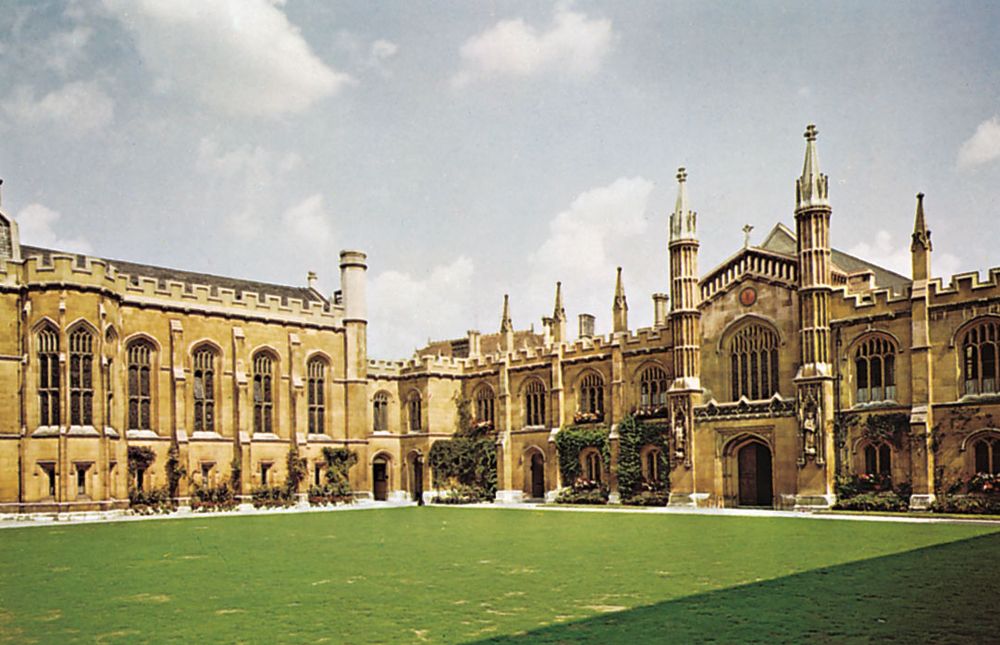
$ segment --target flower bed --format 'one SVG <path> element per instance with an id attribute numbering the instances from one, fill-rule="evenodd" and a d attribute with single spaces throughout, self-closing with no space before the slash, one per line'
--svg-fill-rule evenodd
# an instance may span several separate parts
<path id="1" fill-rule="evenodd" d="M 448 490 L 442 495 L 433 497 L 432 503 L 439 504 L 467 504 L 492 502 L 492 499 L 487 490 L 483 488 L 474 486 L 459 485 Z"/>
<path id="2" fill-rule="evenodd" d="M 325 506 L 329 505 L 353 503 L 354 499 L 349 485 L 345 486 L 332 484 L 329 483 L 324 486 L 311 486 L 308 492 L 308 500 L 311 506 Z"/>
<path id="3" fill-rule="evenodd" d="M 643 490 L 635 494 L 622 498 L 622 503 L 625 505 L 639 506 L 658 507 L 666 506 L 669 500 L 669 493 L 661 491 L 651 490 Z"/>
<path id="4" fill-rule="evenodd" d="M 971 493 L 966 495 L 940 495 L 931 506 L 931 511 L 938 513 L 949 513 L 983 515 L 1000 515 L 1000 495 L 994 494 Z"/>
<path id="5" fill-rule="evenodd" d="M 161 488 L 144 491 L 133 488 L 129 492 L 129 496 L 130 508 L 133 513 L 140 515 L 149 515 L 167 513 L 174 511 L 176 509 L 176 505 L 166 488 Z"/>
<path id="6" fill-rule="evenodd" d="M 862 493 L 852 497 L 838 500 L 834 508 L 840 510 L 879 511 L 899 512 L 908 510 L 908 499 L 902 497 L 892 490 L 877 492 Z"/>
<path id="7" fill-rule="evenodd" d="M 190 505 L 193 511 L 198 512 L 208 512 L 231 511 L 238 509 L 239 503 L 230 487 L 226 484 L 213 487 L 196 487 L 192 492 Z"/>

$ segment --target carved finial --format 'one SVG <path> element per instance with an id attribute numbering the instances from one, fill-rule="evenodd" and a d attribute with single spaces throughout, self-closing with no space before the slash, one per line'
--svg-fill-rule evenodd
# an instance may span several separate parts
<path id="1" fill-rule="evenodd" d="M 679 183 L 685 183 L 687 177 L 687 173 L 685 167 L 679 167 L 676 177 Z"/>
<path id="2" fill-rule="evenodd" d="M 804 136 L 807 141 L 815 141 L 817 138 L 818 130 L 814 124 L 808 124 Z"/>
<path id="3" fill-rule="evenodd" d="M 750 242 L 750 235 L 755 226 L 747 224 L 741 229 L 744 234 L 744 248 L 749 248 Z"/>

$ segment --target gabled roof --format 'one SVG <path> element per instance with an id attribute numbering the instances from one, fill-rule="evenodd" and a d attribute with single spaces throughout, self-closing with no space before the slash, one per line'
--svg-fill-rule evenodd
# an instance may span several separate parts
<path id="1" fill-rule="evenodd" d="M 165 288 L 167 281 L 181 282 L 187 287 L 201 285 L 213 288 L 231 289 L 238 294 L 245 292 L 257 293 L 263 296 L 275 296 L 281 298 L 283 305 L 290 299 L 300 299 L 303 303 L 316 302 L 329 304 L 328 300 L 313 289 L 306 287 L 297 287 L 232 278 L 104 258 L 98 258 L 112 266 L 120 273 L 135 277 L 144 277 L 156 279 L 160 288 Z M 21 250 L 24 258 L 39 257 L 48 262 L 52 255 L 64 255 L 81 256 L 79 254 L 37 247 L 22 245 Z"/>
<path id="2" fill-rule="evenodd" d="M 845 273 L 850 274 L 865 270 L 869 270 L 874 273 L 876 286 L 883 288 L 890 288 L 893 292 L 902 293 L 911 286 L 911 279 L 870 262 L 836 249 L 831 249 L 831 259 L 835 267 Z M 797 239 L 795 233 L 783 224 L 778 223 L 767 236 L 759 248 L 770 251 L 787 255 L 794 256 L 797 250 Z"/>

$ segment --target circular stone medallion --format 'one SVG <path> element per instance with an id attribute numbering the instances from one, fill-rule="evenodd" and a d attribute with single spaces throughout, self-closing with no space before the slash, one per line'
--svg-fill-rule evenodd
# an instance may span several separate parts
<path id="1" fill-rule="evenodd" d="M 752 287 L 745 287 L 741 292 L 739 298 L 742 305 L 746 306 L 750 306 L 755 303 L 757 298 L 757 294 L 756 290 Z"/>

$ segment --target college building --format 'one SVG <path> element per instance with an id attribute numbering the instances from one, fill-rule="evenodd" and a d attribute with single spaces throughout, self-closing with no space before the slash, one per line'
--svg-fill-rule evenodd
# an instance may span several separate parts
<path id="1" fill-rule="evenodd" d="M 934 498 L 976 474 L 1000 474 L 1000 269 L 943 279 L 932 276 L 932 240 L 922 195 L 917 195 L 907 277 L 830 247 L 830 227 L 839 224 L 818 159 L 816 128 L 808 126 L 802 175 L 794 180 L 794 230 L 778 223 L 758 247 L 748 243 L 706 274 L 699 273 L 696 192 L 689 201 L 686 170 L 679 169 L 676 204 L 667 228 L 670 284 L 652 296 L 655 317 L 647 327 L 631 328 L 622 271 L 610 300 L 613 329 L 598 335 L 592 315 L 579 314 L 573 338 L 559 284 L 541 332 L 515 329 L 506 295 L 497 331 L 432 343 L 404 361 L 374 361 L 367 359 L 366 254 L 354 250 L 340 253 L 341 289 L 329 296 L 316 291 L 311 273 L 307 286 L 284 286 L 202 274 L 20 245 L 16 221 L 0 214 L 0 513 L 107 510 L 127 507 L 129 488 L 166 486 L 170 460 L 184 469 L 177 493 L 183 501 L 194 487 L 229 482 L 234 468 L 241 473 L 238 495 L 285 481 L 287 455 L 293 446 L 307 463 L 304 488 L 324 478 L 323 447 L 348 447 L 359 457 L 349 474 L 356 497 L 402 501 L 435 494 L 428 456 L 434 442 L 452 437 L 461 423 L 461 402 L 468 402 L 473 424 L 496 440 L 497 501 L 552 500 L 564 486 L 557 448 L 559 432 L 584 426 L 606 433 L 608 450 L 580 450 L 579 473 L 607 487 L 612 503 L 630 491 L 618 491 L 619 426 L 628 417 L 658 429 L 658 440 L 640 448 L 643 478 L 669 480 L 669 504 L 730 507 L 823 508 L 835 502 L 837 477 L 872 476 L 906 486 L 911 508 L 927 508 Z M 128 468 L 128 448 L 147 447 L 156 457 L 145 469 Z"/>

